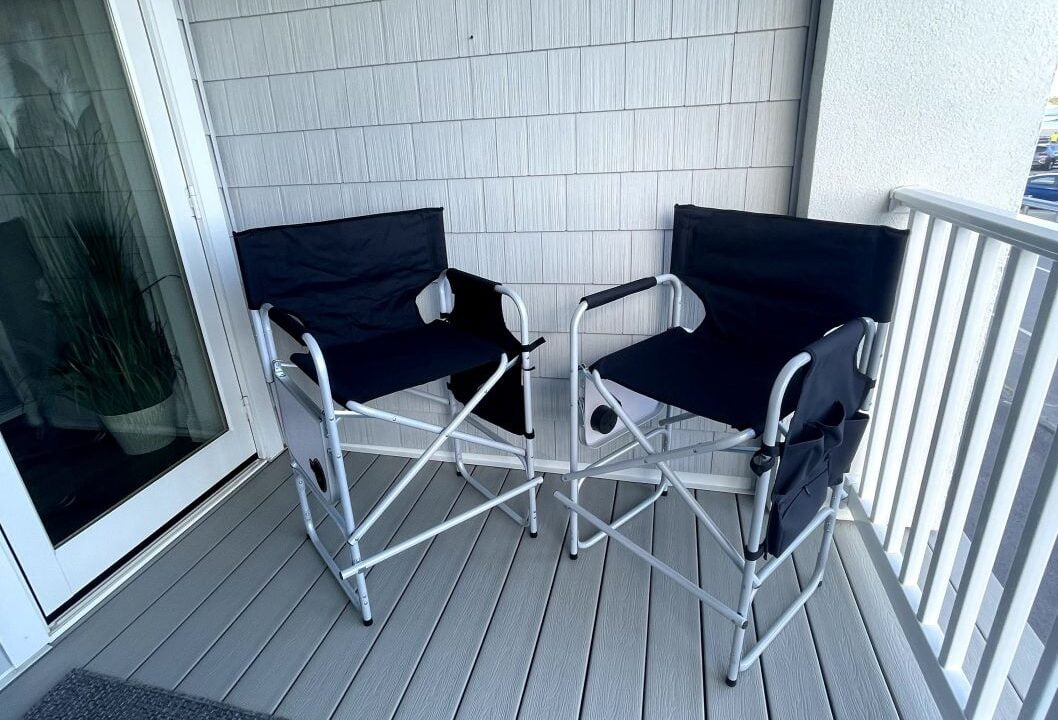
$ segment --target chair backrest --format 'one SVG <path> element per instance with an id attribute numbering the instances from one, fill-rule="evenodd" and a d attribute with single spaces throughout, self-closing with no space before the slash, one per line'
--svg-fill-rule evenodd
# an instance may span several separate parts
<path id="1" fill-rule="evenodd" d="M 697 294 L 705 306 L 706 318 L 695 332 L 710 332 L 728 341 L 774 356 L 790 357 L 834 327 L 858 317 L 868 317 L 880 322 L 889 322 L 908 232 L 884 226 L 851 224 L 765 214 L 677 205 L 675 209 L 670 270 Z"/>
<path id="2" fill-rule="evenodd" d="M 356 342 L 389 332 L 423 324 L 414 298 L 447 267 L 442 208 L 431 208 L 372 215 L 339 220 L 251 229 L 235 233 L 235 241 L 249 306 L 256 309 L 267 302 L 300 318 L 322 345 Z"/>

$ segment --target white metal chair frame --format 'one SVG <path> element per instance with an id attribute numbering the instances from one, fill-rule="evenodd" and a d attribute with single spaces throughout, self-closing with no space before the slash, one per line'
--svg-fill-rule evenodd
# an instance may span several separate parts
<path id="1" fill-rule="evenodd" d="M 727 685 L 734 686 L 740 673 L 750 667 L 820 586 L 830 551 L 837 513 L 846 494 L 843 483 L 831 488 L 829 499 L 808 525 L 781 554 L 762 562 L 765 521 L 773 481 L 781 461 L 777 454 L 770 466 L 755 476 L 752 517 L 743 549 L 732 545 L 667 461 L 700 454 L 724 451 L 755 453 L 762 447 L 775 448 L 785 434 L 781 410 L 788 385 L 796 373 L 812 361 L 807 352 L 798 353 L 785 364 L 772 385 L 762 438 L 751 428 L 721 439 L 670 449 L 671 425 L 698 415 L 686 411 L 674 416 L 672 405 L 666 405 L 664 416 L 653 429 L 644 429 L 649 420 L 638 426 L 608 389 L 597 371 L 580 364 L 579 325 L 590 306 L 583 299 L 572 317 L 570 331 L 570 471 L 562 478 L 569 483 L 569 498 L 556 491 L 556 497 L 570 512 L 569 551 L 572 558 L 608 536 L 681 586 L 706 605 L 733 623 L 735 630 L 726 678 Z M 663 496 L 671 485 L 742 575 L 738 604 L 732 608 L 621 533 L 619 528 Z M 806 587 L 750 649 L 743 648 L 754 596 L 770 576 L 821 525 L 825 526 L 815 567 Z M 578 503 L 581 487 L 586 478 L 620 470 L 656 466 L 660 472 L 657 489 L 640 503 L 607 524 Z M 578 383 L 581 375 L 591 382 L 634 440 L 581 469 L 578 459 L 580 417 Z M 888 323 L 877 323 L 865 317 L 867 331 L 860 349 L 860 368 L 873 382 L 877 377 Z M 682 328 L 682 282 L 673 274 L 656 275 L 656 284 L 619 294 L 593 307 L 599 307 L 643 290 L 664 285 L 670 287 L 669 328 Z M 582 517 L 598 531 L 588 538 L 581 538 L 577 521 Z M 615 460 L 638 447 L 645 449 L 646 456 L 623 461 Z M 652 437 L 660 437 L 661 451 L 651 444 Z M 869 394 L 860 411 L 870 410 Z"/>
<path id="2" fill-rule="evenodd" d="M 309 331 L 296 338 L 308 351 L 313 361 L 321 403 L 314 402 L 286 372 L 297 366 L 278 358 L 269 312 L 273 307 L 267 303 L 251 314 L 265 375 L 276 401 L 275 381 L 281 384 L 305 409 L 320 419 L 332 477 L 338 492 L 338 509 L 321 493 L 309 468 L 303 468 L 290 456 L 306 531 L 311 542 L 350 600 L 360 609 L 364 625 L 371 625 L 372 613 L 366 583 L 366 570 L 497 506 L 535 537 L 538 531 L 536 493 L 544 478 L 535 474 L 529 329 L 527 309 L 518 294 L 501 284 L 494 289 L 513 301 L 519 317 L 519 339 L 524 350 L 514 359 L 501 352 L 496 369 L 461 409 L 450 389 L 447 397 L 415 388 L 401 391 L 446 407 L 451 419 L 444 427 L 352 401 L 338 411 L 332 398 L 328 370 L 321 348 Z M 467 483 L 486 497 L 486 501 L 441 523 L 365 558 L 361 556 L 359 542 L 446 441 L 451 441 L 457 472 Z M 437 438 L 415 459 L 358 526 L 352 509 L 340 442 L 339 422 L 346 419 L 376 419 L 436 434 Z M 526 436 L 524 448 L 511 444 L 470 414 L 507 371 L 519 364 L 520 359 Z M 480 445 L 516 456 L 524 469 L 527 481 L 497 495 L 480 483 L 465 466 L 462 455 L 462 442 Z M 319 538 L 308 500 L 313 494 L 341 531 L 348 549 L 348 561 L 342 568 Z M 450 312 L 453 306 L 450 286 L 443 272 L 436 282 L 441 313 Z M 506 503 L 524 492 L 528 497 L 528 515 L 523 517 Z M 458 430 L 465 420 L 486 436 L 482 437 Z"/>

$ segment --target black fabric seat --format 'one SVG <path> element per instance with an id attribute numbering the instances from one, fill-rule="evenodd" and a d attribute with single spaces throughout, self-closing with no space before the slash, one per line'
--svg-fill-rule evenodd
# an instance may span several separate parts
<path id="1" fill-rule="evenodd" d="M 332 396 L 343 405 L 349 401 L 364 403 L 391 393 L 486 365 L 491 373 L 497 366 L 504 348 L 444 321 L 435 321 L 421 326 L 376 336 L 360 342 L 333 345 L 322 348 L 330 377 Z M 311 356 L 306 353 L 292 355 L 291 361 L 316 381 L 316 376 Z"/>
<path id="2" fill-rule="evenodd" d="M 761 354 L 746 351 L 717 337 L 705 327 L 693 333 L 679 328 L 673 328 L 604 357 L 591 366 L 603 377 L 656 400 L 741 429 L 753 428 L 759 431 L 763 426 L 771 387 L 787 358 L 770 360 Z M 786 397 L 791 410 L 797 396 L 795 387 Z"/>

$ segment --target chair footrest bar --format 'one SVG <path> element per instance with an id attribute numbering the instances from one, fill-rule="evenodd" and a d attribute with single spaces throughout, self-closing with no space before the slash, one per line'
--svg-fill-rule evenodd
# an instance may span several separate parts
<path id="1" fill-rule="evenodd" d="M 492 499 L 476 507 L 462 513 L 407 540 L 392 546 L 341 571 L 341 577 L 347 579 L 369 568 L 434 537 L 439 534 L 480 514 L 484 513 L 522 493 L 528 492 L 542 484 L 543 480 L 541 475 L 532 480 L 496 496 Z"/>
<path id="2" fill-rule="evenodd" d="M 717 612 L 736 625 L 740 626 L 747 620 L 734 610 L 707 592 L 670 566 L 597 517 L 585 508 L 556 491 L 554 495 L 562 505 L 584 519 L 656 569 L 672 579 L 704 604 Z"/>
<path id="3" fill-rule="evenodd" d="M 817 590 L 821 582 L 825 565 L 820 565 L 816 569 L 807 586 L 787 608 L 768 630 L 763 637 L 760 637 L 755 645 L 744 653 L 739 668 L 739 672 L 744 671 L 754 664 L 761 654 L 779 634 Z"/>
<path id="4" fill-rule="evenodd" d="M 483 496 L 490 500 L 494 499 L 498 496 L 475 479 L 470 472 L 460 460 L 456 463 L 460 476 Z M 517 523 L 523 526 L 528 526 L 528 518 L 519 514 L 508 506 L 504 503 L 496 506 L 510 517 Z"/>
<path id="5" fill-rule="evenodd" d="M 666 480 L 659 484 L 658 488 L 645 499 L 616 519 L 611 522 L 610 527 L 615 529 L 619 528 L 635 517 L 658 500 L 668 488 L 669 484 Z M 596 533 L 587 539 L 582 541 L 578 540 L 578 547 L 582 549 L 586 549 L 596 544 L 606 536 L 605 532 L 600 530 Z"/>

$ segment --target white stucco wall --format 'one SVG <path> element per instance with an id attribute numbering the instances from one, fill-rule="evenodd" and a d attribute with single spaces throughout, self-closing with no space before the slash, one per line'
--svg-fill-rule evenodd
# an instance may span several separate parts
<path id="1" fill-rule="evenodd" d="M 1019 0 L 919 1 L 823 0 L 809 102 L 797 213 L 811 217 L 870 222 L 904 222 L 887 211 L 888 191 L 897 185 L 916 184 L 1006 209 L 1017 209 L 1058 56 L 1054 22 L 1038 4 Z"/>

